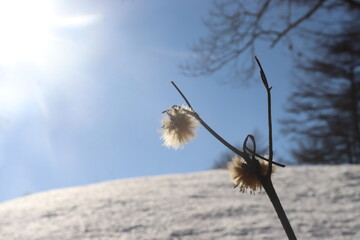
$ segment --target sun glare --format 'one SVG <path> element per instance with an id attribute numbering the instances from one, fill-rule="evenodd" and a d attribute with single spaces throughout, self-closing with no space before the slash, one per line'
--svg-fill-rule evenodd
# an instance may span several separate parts
<path id="1" fill-rule="evenodd" d="M 60 8 L 60 4 L 59 0 L 0 0 L 0 71 L 1 75 L 0 84 L 0 112 L 14 112 L 26 104 L 29 98 L 38 94 L 31 86 L 38 86 L 36 75 L 39 72 L 63 71 L 61 68 L 68 57 L 65 53 L 72 52 L 68 48 L 75 48 L 76 44 L 72 44 L 71 35 L 65 35 L 64 32 L 57 30 L 72 27 L 84 27 L 95 22 L 100 18 L 100 14 L 92 14 L 72 15 L 63 10 L 67 8 Z M 59 31 L 63 36 L 58 36 Z M 71 5 L 71 0 L 67 4 Z"/>
<path id="2" fill-rule="evenodd" d="M 55 22 L 57 17 L 55 13 L 54 5 L 54 1 L 50 0 L 14 0 L 10 1 L 0 1 L 0 65 L 15 65 L 22 62 L 30 62 L 35 63 L 43 58 L 51 36 L 51 25 Z"/>

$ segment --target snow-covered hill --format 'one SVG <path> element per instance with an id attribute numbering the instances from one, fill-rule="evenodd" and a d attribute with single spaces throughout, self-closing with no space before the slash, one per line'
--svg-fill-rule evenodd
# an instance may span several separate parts
<path id="1" fill-rule="evenodd" d="M 82 239 L 121 240 L 171 240 L 179 239 L 194 240 L 206 240 L 219 239 L 223 240 L 256 239 L 286 239 L 286 236 L 266 194 L 255 195 L 243 194 L 232 188 L 227 171 L 219 170 L 197 173 L 151 177 L 112 181 L 86 186 L 55 190 L 27 196 L 0 204 L 0 240 L 10 240 L 14 239 L 29 240 L 78 240 Z M 349 165 L 347 166 L 305 166 L 280 168 L 274 176 L 274 184 L 285 209 L 299 239 L 322 239 L 333 240 L 360 239 L 360 166 Z"/>

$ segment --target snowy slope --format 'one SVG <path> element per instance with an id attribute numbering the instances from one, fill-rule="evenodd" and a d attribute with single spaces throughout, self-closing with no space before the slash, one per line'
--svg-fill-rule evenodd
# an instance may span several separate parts
<path id="1" fill-rule="evenodd" d="M 224 240 L 241 239 L 286 239 L 285 234 L 266 194 L 255 195 L 243 194 L 233 189 L 227 171 L 218 170 L 196 173 L 111 181 L 93 185 L 56 190 L 28 196 L 0 204 L 0 239 L 43 240 L 69 240 L 92 239 L 110 240 L 175 239 L 207 240 L 218 239 Z M 299 239 L 322 239 L 333 240 L 360 239 L 360 166 L 348 165 L 350 166 L 312 166 L 290 167 L 278 170 L 274 177 L 274 184 L 285 209 Z"/>

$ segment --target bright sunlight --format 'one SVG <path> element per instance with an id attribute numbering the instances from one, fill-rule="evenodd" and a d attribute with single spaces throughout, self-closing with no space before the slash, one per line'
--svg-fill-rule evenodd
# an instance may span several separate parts
<path id="1" fill-rule="evenodd" d="M 62 71 L 62 64 L 65 59 L 61 53 L 66 52 L 68 45 L 75 46 L 66 43 L 71 42 L 71 35 L 58 35 L 58 29 L 63 29 L 71 27 L 82 27 L 93 23 L 99 19 L 100 14 L 92 14 L 70 15 L 66 11 L 61 12 L 60 0 L 0 0 L 0 71 L 1 75 L 0 84 L 0 112 L 4 115 L 9 112 L 15 112 L 21 110 L 28 102 L 34 102 L 30 99 L 39 99 L 38 94 L 38 78 L 34 76 L 44 71 L 49 71 L 50 66 L 57 71 Z"/>
<path id="2" fill-rule="evenodd" d="M 54 6 L 54 1 L 50 0 L 34 0 L 30 1 L 26 0 L 14 0 L 10 1 L 0 1 L 0 32 L 1 36 L 0 41 L 0 65 L 12 66 L 23 62 L 28 63 L 36 63 L 45 57 L 47 48 L 51 37 L 51 27 L 56 21 L 57 15 L 56 17 Z"/>
<path id="3" fill-rule="evenodd" d="M 31 64 L 40 64 L 46 60 L 52 42 L 59 40 L 52 33 L 55 27 L 64 27 L 87 24 L 93 22 L 97 15 L 86 15 L 67 17 L 58 15 L 55 0 L 12 0 L 10 1 L 0 1 L 0 65 L 5 66 L 15 66 L 22 63 Z"/>

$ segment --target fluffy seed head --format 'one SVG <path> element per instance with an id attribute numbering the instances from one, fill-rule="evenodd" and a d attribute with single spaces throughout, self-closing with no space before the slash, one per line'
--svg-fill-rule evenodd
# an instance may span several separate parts
<path id="1" fill-rule="evenodd" d="M 179 106 L 175 105 L 170 109 L 165 112 L 166 114 L 165 118 L 162 121 L 162 131 L 161 129 L 162 134 L 161 138 L 164 142 L 163 145 L 167 147 L 171 147 L 175 149 L 182 148 L 184 144 L 188 142 L 192 139 L 196 137 L 195 132 L 198 126 L 198 122 L 193 115 L 193 111 L 189 108 L 185 106 Z"/>
<path id="2" fill-rule="evenodd" d="M 228 168 L 230 171 L 230 175 L 235 187 L 239 187 L 241 192 L 246 192 L 249 188 L 250 192 L 250 193 L 254 193 L 257 189 L 261 190 L 262 186 L 261 183 L 257 177 L 256 174 L 253 173 L 248 165 L 243 158 L 237 155 L 236 154 L 228 164 Z M 268 167 L 268 162 L 264 160 L 260 159 L 259 161 L 260 169 L 260 174 L 264 176 L 266 175 Z M 273 171 L 275 170 L 274 165 L 272 165 L 273 167 Z"/>

